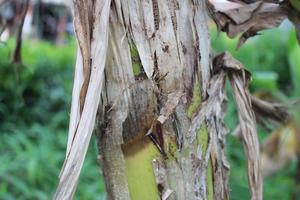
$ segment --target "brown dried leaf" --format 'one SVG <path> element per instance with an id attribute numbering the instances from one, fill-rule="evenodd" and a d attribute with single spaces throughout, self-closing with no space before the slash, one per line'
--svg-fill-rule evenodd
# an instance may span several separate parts
<path id="1" fill-rule="evenodd" d="M 236 24 L 240 24 L 245 22 L 251 18 L 254 11 L 261 6 L 261 2 L 260 1 L 244 6 L 240 7 L 242 8 L 231 10 L 231 11 L 226 13 L 228 17 L 232 19 Z"/>
<path id="2" fill-rule="evenodd" d="M 255 115 L 252 109 L 251 98 L 248 88 L 248 83 L 250 78 L 250 74 L 239 61 L 235 60 L 229 53 L 222 53 L 215 58 L 213 64 L 214 75 L 211 77 L 209 86 L 207 91 L 208 95 L 208 99 L 204 101 L 198 114 L 193 119 L 190 131 L 191 142 L 196 136 L 197 131 L 205 121 L 207 121 L 210 138 L 210 143 L 207 151 L 211 153 L 212 164 L 214 173 L 215 187 L 215 197 L 218 197 L 222 199 L 226 198 L 227 188 L 222 185 L 226 179 L 226 171 L 229 167 L 226 161 L 225 156 L 217 157 L 215 152 L 218 151 L 218 146 L 222 146 L 225 134 L 227 133 L 226 129 L 222 121 L 225 113 L 224 102 L 226 101 L 225 88 L 224 90 L 226 74 L 228 75 L 231 84 L 233 96 L 237 106 L 240 124 L 239 127 L 245 147 L 248 163 L 248 176 L 251 192 L 252 200 L 262 200 L 262 179 L 260 165 L 260 157 L 258 135 L 257 137 Z"/>
<path id="3" fill-rule="evenodd" d="M 274 103 L 263 100 L 256 97 L 252 95 L 251 97 L 252 107 L 254 111 L 257 118 L 258 119 L 268 119 L 277 122 L 282 122 L 286 121 L 289 115 L 288 113 L 288 109 L 285 105 L 278 103 Z"/>
<path id="4" fill-rule="evenodd" d="M 240 5 L 240 7 L 229 9 L 224 10 L 217 9 L 217 5 L 210 2 L 208 7 L 212 10 L 211 14 L 219 29 L 227 33 L 230 38 L 236 37 L 237 35 L 242 34 L 239 40 L 237 47 L 238 48 L 250 37 L 257 35 L 259 31 L 270 28 L 277 27 L 281 24 L 284 19 L 290 19 L 295 25 L 297 29 L 298 36 L 299 34 L 298 25 L 300 20 L 300 16 L 298 12 L 293 9 L 287 1 L 280 3 L 276 1 L 272 0 L 259 0 L 259 1 L 252 3 L 247 4 L 243 1 L 234 1 Z"/>
<path id="5" fill-rule="evenodd" d="M 267 126 L 266 121 L 276 124 L 280 123 L 281 124 L 286 122 L 289 116 L 288 110 L 287 106 L 280 103 L 271 102 L 263 100 L 255 96 L 251 95 L 251 100 L 253 111 L 254 111 L 257 123 L 261 124 L 264 127 L 269 130 Z M 238 125 L 233 132 L 233 136 L 234 134 L 238 139 L 242 139 L 242 135 L 240 125 Z"/>
<path id="6" fill-rule="evenodd" d="M 235 100 L 238 112 L 241 133 L 246 152 L 247 157 L 248 173 L 248 178 L 250 186 L 251 192 L 252 200 L 258 200 L 262 199 L 262 182 L 263 182 L 261 174 L 260 163 L 259 143 L 256 128 L 256 122 L 254 113 L 252 109 L 251 101 L 251 97 L 248 88 L 248 84 L 250 76 L 250 73 L 244 69 L 244 66 L 240 62 L 236 60 L 228 53 L 223 53 L 214 58 L 214 67 L 216 72 L 224 70 L 227 72 L 231 84 L 232 92 L 233 96 Z"/>

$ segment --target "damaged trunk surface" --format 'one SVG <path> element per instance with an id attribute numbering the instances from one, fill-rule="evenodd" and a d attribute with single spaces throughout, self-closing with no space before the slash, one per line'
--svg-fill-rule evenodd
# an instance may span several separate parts
<path id="1" fill-rule="evenodd" d="M 99 125 L 98 134 L 98 141 L 103 161 L 103 170 L 109 199 L 214 199 L 211 155 L 211 139 L 208 132 L 206 122 L 203 122 L 200 128 L 196 130 L 195 137 L 190 133 L 193 118 L 200 109 L 201 99 L 207 98 L 207 90 L 210 77 L 210 48 L 207 25 L 207 19 L 204 1 L 195 2 L 179 1 L 160 1 L 156 0 L 148 1 L 112 1 L 109 23 L 110 27 L 110 32 L 104 82 L 98 118 Z M 215 194 L 217 199 L 227 199 L 228 191 L 225 177 L 227 169 L 221 159 L 223 150 L 218 140 L 215 145 L 217 157 L 213 161 L 217 172 Z"/>
<path id="2" fill-rule="evenodd" d="M 218 56 L 212 64 L 207 23 L 208 19 L 206 4 L 203 0 L 184 1 L 172 0 L 99 0 L 90 1 L 77 0 L 74 7 L 75 26 L 79 47 L 75 75 L 68 145 L 66 159 L 60 175 L 60 180 L 55 199 L 68 199 L 73 196 L 92 132 L 95 125 L 103 173 L 106 185 L 108 199 L 188 199 L 217 199 L 224 200 L 229 199 L 228 178 L 229 165 L 225 157 L 225 138 L 227 131 L 223 121 L 226 105 L 225 82 L 227 76 L 230 80 L 239 112 L 240 125 L 248 162 L 249 183 L 253 200 L 262 199 L 262 183 L 260 170 L 258 142 L 255 129 L 255 117 L 251 107 L 251 100 L 247 88 L 249 75 L 243 66 L 226 53 Z"/>

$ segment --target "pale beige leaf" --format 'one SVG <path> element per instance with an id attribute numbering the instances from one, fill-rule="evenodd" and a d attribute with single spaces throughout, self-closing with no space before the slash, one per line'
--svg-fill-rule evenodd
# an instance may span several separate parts
<path id="1" fill-rule="evenodd" d="M 226 0 L 208 0 L 213 6 L 216 11 L 225 12 L 223 11 L 228 11 L 242 7 L 243 5 L 230 1 Z"/>
<path id="2" fill-rule="evenodd" d="M 70 121 L 75 121 L 69 124 L 77 124 L 74 134 L 73 132 L 69 135 L 71 142 L 60 176 L 58 187 L 54 199 L 71 199 L 75 191 L 80 173 L 94 126 L 96 114 L 100 99 L 100 92 L 102 88 L 103 77 L 103 73 L 105 65 L 108 39 L 108 23 L 110 7 L 110 0 L 105 1 L 95 1 L 93 10 L 90 11 L 97 13 L 96 15 L 94 26 L 94 33 L 93 31 L 94 38 L 90 48 L 92 58 L 98 58 L 91 61 L 91 73 L 83 108 L 79 121 L 78 120 L 78 111 L 81 107 L 78 103 L 78 92 L 73 91 L 73 99 L 76 100 L 72 102 L 72 108 L 74 108 Z M 82 76 L 75 76 L 74 83 L 80 82 L 80 80 L 76 80 L 76 78 L 82 79 Z M 78 85 L 75 85 L 74 89 L 79 89 Z M 79 63 L 76 67 L 82 67 Z M 83 72 L 79 68 L 78 73 Z M 79 0 L 74 3 L 81 2 Z M 81 54 L 83 57 L 83 50 Z M 80 16 L 75 16 L 76 17 L 82 17 Z"/>

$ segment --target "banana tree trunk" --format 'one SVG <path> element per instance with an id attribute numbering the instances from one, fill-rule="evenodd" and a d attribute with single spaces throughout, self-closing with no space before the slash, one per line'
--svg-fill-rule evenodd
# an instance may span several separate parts
<path id="1" fill-rule="evenodd" d="M 224 154 L 224 142 L 225 130 L 222 123 L 222 116 L 215 112 L 207 113 L 197 129 L 193 120 L 200 110 L 201 103 L 207 100 L 211 92 L 218 95 L 214 105 L 222 111 L 225 98 L 223 83 L 216 82 L 214 87 L 209 83 L 211 70 L 210 46 L 207 23 L 208 19 L 205 1 L 200 0 L 188 1 L 166 0 L 115 0 L 111 2 L 109 21 L 108 51 L 104 74 L 103 88 L 96 123 L 96 131 L 103 172 L 107 191 L 108 199 L 130 199 L 135 200 L 144 199 L 228 199 L 227 176 L 228 166 Z"/>
<path id="2" fill-rule="evenodd" d="M 79 47 L 75 71 L 68 142 L 65 161 L 63 165 L 54 199 L 71 199 L 75 192 L 81 170 L 94 127 L 96 131 L 102 167 L 109 199 L 228 199 L 228 175 L 229 165 L 224 152 L 226 129 L 223 123 L 224 111 L 226 107 L 225 80 L 229 79 L 238 113 L 239 125 L 236 130 L 242 140 L 247 159 L 248 181 L 252 200 L 261 200 L 263 181 L 261 177 L 259 143 L 256 131 L 256 117 L 272 117 L 285 116 L 278 113 L 278 104 L 272 104 L 253 98 L 247 88 L 251 75 L 240 62 L 236 60 L 227 52 L 216 55 L 212 64 L 207 24 L 207 5 L 213 18 L 221 30 L 226 31 L 230 37 L 242 32 L 239 46 L 257 30 L 272 27 L 288 16 L 290 7 L 285 4 L 273 4 L 262 1 L 246 4 L 239 1 L 238 10 L 232 10 L 237 4 L 231 1 L 197 0 L 75 0 L 73 9 L 75 30 Z M 242 22 L 238 19 L 245 10 L 254 15 L 245 15 Z"/>

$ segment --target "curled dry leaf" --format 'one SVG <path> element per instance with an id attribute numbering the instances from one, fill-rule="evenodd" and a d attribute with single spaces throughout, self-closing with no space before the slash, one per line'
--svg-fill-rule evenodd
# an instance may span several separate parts
<path id="1" fill-rule="evenodd" d="M 215 183 L 214 188 L 216 191 L 215 197 L 226 199 L 227 190 L 226 186 L 222 185 L 225 181 L 219 181 L 223 178 L 226 177 L 229 166 L 224 156 L 217 156 L 216 152 L 220 146 L 224 145 L 224 136 L 228 133 L 223 121 L 225 113 L 226 103 L 225 81 L 227 75 L 230 81 L 232 89 L 232 93 L 236 103 L 240 123 L 239 128 L 242 136 L 242 140 L 244 144 L 248 163 L 248 178 L 251 191 L 252 200 L 262 200 L 262 179 L 260 165 L 260 160 L 259 143 L 256 128 L 256 121 L 251 102 L 251 96 L 247 86 L 250 78 L 250 74 L 239 61 L 235 60 L 229 53 L 223 53 L 217 56 L 216 56 L 213 62 L 213 75 L 209 82 L 209 86 L 207 91 L 208 95 L 208 99 L 203 102 L 201 108 L 198 113 L 194 116 L 190 130 L 190 135 L 191 141 L 193 141 L 197 132 L 205 121 L 207 122 L 210 139 L 209 147 L 207 151 L 210 153 L 211 157 Z"/>
<path id="2" fill-rule="evenodd" d="M 226 32 L 230 38 L 236 37 L 237 35 L 242 34 L 239 40 L 237 48 L 238 48 L 245 43 L 247 39 L 258 34 L 258 32 L 265 29 L 269 29 L 274 27 L 278 27 L 283 21 L 283 20 L 288 19 L 296 25 L 298 42 L 300 38 L 299 29 L 300 14 L 290 5 L 289 1 L 285 0 L 279 4 L 279 1 L 268 0 L 249 1 L 235 0 L 235 4 L 239 4 L 241 6 L 236 6 L 231 8 L 227 6 L 227 9 L 220 9 L 220 5 L 219 1 L 214 1 L 208 0 L 208 7 L 211 11 L 211 15 L 220 30 Z"/>
<path id="3" fill-rule="evenodd" d="M 252 108 L 255 114 L 256 120 L 257 122 L 267 129 L 268 129 L 266 122 L 270 122 L 273 124 L 281 124 L 285 123 L 288 119 L 289 115 L 287 106 L 280 103 L 274 102 L 270 102 L 259 98 L 251 94 L 251 98 Z M 242 136 L 240 125 L 238 125 L 233 132 L 233 136 L 234 135 L 241 140 Z"/>
<path id="4" fill-rule="evenodd" d="M 223 53 L 215 57 L 214 62 L 214 67 L 215 73 L 219 73 L 221 71 L 226 71 L 228 75 L 231 85 L 232 90 L 232 94 L 235 100 L 238 112 L 240 130 L 242 134 L 242 138 L 245 148 L 247 157 L 248 173 L 248 180 L 250 185 L 252 200 L 258 200 L 262 199 L 262 179 L 260 166 L 260 162 L 259 143 L 257 134 L 256 129 L 256 124 L 255 115 L 252 109 L 250 93 L 248 89 L 248 85 L 250 74 L 239 61 L 235 60 L 229 53 Z"/>
<path id="5" fill-rule="evenodd" d="M 275 103 L 266 101 L 252 95 L 251 98 L 252 106 L 256 116 L 256 118 L 259 122 L 262 119 L 267 119 L 276 122 L 281 122 L 281 123 L 286 121 L 289 115 L 288 112 L 288 108 L 284 105 L 280 103 Z"/>

